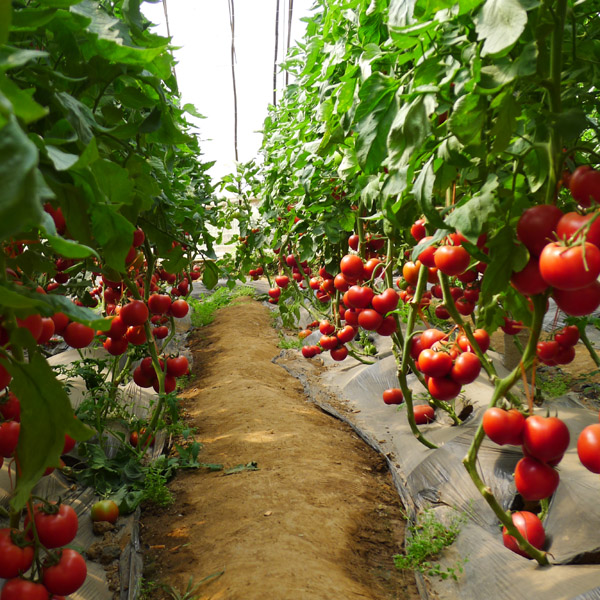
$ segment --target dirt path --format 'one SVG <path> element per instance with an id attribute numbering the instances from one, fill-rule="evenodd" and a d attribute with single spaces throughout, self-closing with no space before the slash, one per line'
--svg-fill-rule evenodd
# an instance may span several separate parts
<path id="1" fill-rule="evenodd" d="M 194 354 L 194 380 L 182 400 L 198 439 L 204 446 L 199 460 L 231 467 L 256 461 L 259 470 L 226 475 L 221 472 L 196 471 L 179 474 L 169 486 L 177 500 L 171 508 L 146 510 L 142 517 L 142 542 L 145 548 L 145 576 L 169 584 L 183 593 L 191 575 L 196 582 L 216 572 L 225 572 L 201 587 L 196 598 L 204 600 L 358 600 L 419 599 L 412 574 L 395 570 L 392 556 L 400 551 L 404 530 L 401 507 L 382 458 L 365 445 L 349 428 L 307 402 L 299 382 L 270 361 L 279 351 L 267 308 L 252 300 L 242 299 L 219 312 L 213 324 L 193 334 L 191 344 Z M 152 598 L 169 597 L 156 590 Z"/>

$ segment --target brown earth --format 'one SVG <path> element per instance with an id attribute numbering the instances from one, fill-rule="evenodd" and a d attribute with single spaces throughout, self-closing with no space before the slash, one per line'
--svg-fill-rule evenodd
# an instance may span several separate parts
<path id="1" fill-rule="evenodd" d="M 194 356 L 193 382 L 181 396 L 191 426 L 196 427 L 196 439 L 204 445 L 199 459 L 206 463 L 221 463 L 227 468 L 255 462 L 259 470 L 246 470 L 233 474 L 197 470 L 180 473 L 169 485 L 177 501 L 168 509 L 146 508 L 142 516 L 142 543 L 145 548 L 145 577 L 184 592 L 191 576 L 196 583 L 209 576 L 218 574 L 200 587 L 195 598 L 216 600 L 419 599 L 413 573 L 396 571 L 392 557 L 401 551 L 404 534 L 403 511 L 383 458 L 363 443 L 349 427 L 327 415 L 308 402 L 298 381 L 271 360 L 279 353 L 277 333 L 271 328 L 269 309 L 253 300 L 242 299 L 219 311 L 213 324 L 192 333 L 191 346 Z M 156 588 L 148 598 L 172 598 Z"/>

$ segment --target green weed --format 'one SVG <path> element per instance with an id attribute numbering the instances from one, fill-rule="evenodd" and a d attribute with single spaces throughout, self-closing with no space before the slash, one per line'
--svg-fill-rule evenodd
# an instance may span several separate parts
<path id="1" fill-rule="evenodd" d="M 455 516 L 447 526 L 437 520 L 432 510 L 428 510 L 422 514 L 419 524 L 408 528 L 412 537 L 406 539 L 406 549 L 404 555 L 394 555 L 395 566 L 399 569 L 415 570 L 430 575 L 436 575 L 444 579 L 450 578 L 457 580 L 458 574 L 463 572 L 462 566 L 467 559 L 461 559 L 452 567 L 443 568 L 440 564 L 433 564 L 430 560 L 436 558 L 443 549 L 449 546 L 455 541 L 466 518 L 465 515 Z"/>
<path id="2" fill-rule="evenodd" d="M 143 498 L 158 506 L 165 507 L 172 505 L 176 499 L 167 486 L 167 477 L 163 474 L 162 470 L 152 465 L 147 471 L 145 476 Z"/>
<path id="3" fill-rule="evenodd" d="M 218 309 L 230 304 L 233 299 L 244 296 L 253 297 L 255 294 L 255 290 L 248 286 L 238 286 L 232 289 L 225 287 L 218 288 L 215 292 L 209 295 L 204 295 L 199 299 L 189 298 L 188 301 L 192 308 L 191 319 L 192 325 L 196 327 L 202 327 L 211 323 L 214 319 L 214 314 Z"/>
<path id="4" fill-rule="evenodd" d="M 297 338 L 286 336 L 280 331 L 279 336 L 280 340 L 278 345 L 282 349 L 301 349 L 303 344 L 303 340 Z"/>

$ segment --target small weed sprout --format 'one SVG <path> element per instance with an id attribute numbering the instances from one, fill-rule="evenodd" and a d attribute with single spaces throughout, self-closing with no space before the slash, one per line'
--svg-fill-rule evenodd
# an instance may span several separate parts
<path id="1" fill-rule="evenodd" d="M 437 520 L 432 510 L 427 510 L 423 514 L 419 524 L 408 528 L 412 537 L 407 538 L 405 554 L 393 556 L 395 565 L 398 569 L 416 570 L 429 575 L 436 575 L 444 579 L 450 578 L 457 580 L 458 574 L 463 572 L 463 565 L 468 559 L 461 559 L 452 567 L 443 568 L 441 565 L 432 563 L 431 560 L 437 557 L 443 549 L 449 546 L 455 541 L 466 518 L 465 514 L 454 517 L 447 526 Z"/>

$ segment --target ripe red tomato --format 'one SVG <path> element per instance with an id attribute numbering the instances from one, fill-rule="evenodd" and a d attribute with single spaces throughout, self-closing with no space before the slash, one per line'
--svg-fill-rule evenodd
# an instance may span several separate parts
<path id="1" fill-rule="evenodd" d="M 450 315 L 447 309 L 444 305 L 439 305 L 435 307 L 435 314 L 437 318 L 444 320 L 450 319 Z"/>
<path id="2" fill-rule="evenodd" d="M 520 332 L 523 328 L 523 323 L 520 321 L 516 321 L 511 319 L 507 317 L 504 317 L 505 324 L 501 327 L 502 331 L 508 335 L 515 335 Z"/>
<path id="3" fill-rule="evenodd" d="M 325 319 L 325 320 L 320 321 L 319 326 L 319 330 L 322 335 L 331 335 L 335 330 L 335 326 Z"/>
<path id="4" fill-rule="evenodd" d="M 166 338 L 169 334 L 169 330 L 167 326 L 162 325 L 155 328 L 152 331 L 153 336 L 158 339 L 162 339 Z"/>
<path id="5" fill-rule="evenodd" d="M 339 346 L 339 340 L 337 336 L 330 336 L 324 335 L 320 338 L 319 343 L 323 350 L 333 350 Z"/>
<path id="6" fill-rule="evenodd" d="M 420 337 L 420 341 L 422 349 L 430 348 L 437 342 L 447 337 L 446 333 L 438 329 L 432 328 L 426 330 L 422 333 Z"/>
<path id="7" fill-rule="evenodd" d="M 0 600 L 49 600 L 49 593 L 45 586 L 41 584 L 19 578 L 7 580 L 4 585 L 0 596 Z"/>
<path id="8" fill-rule="evenodd" d="M 349 248 L 353 250 L 358 250 L 359 241 L 359 237 L 357 234 L 353 234 L 349 236 L 348 241 Z"/>
<path id="9" fill-rule="evenodd" d="M 146 333 L 145 329 L 143 325 L 129 326 L 126 332 L 126 340 L 130 343 L 134 345 L 142 345 L 146 343 L 147 339 Z"/>
<path id="10" fill-rule="evenodd" d="M 553 358 L 557 353 L 559 349 L 559 343 L 554 340 L 547 340 L 538 342 L 536 348 L 536 354 L 540 359 L 545 360 L 549 360 Z"/>
<path id="11" fill-rule="evenodd" d="M 139 366 L 134 369 L 133 374 L 133 381 L 140 387 L 144 388 L 148 388 L 152 387 L 152 385 L 154 378 L 147 375 L 143 373 L 141 366 Z"/>
<path id="12" fill-rule="evenodd" d="M 50 341 L 55 331 L 55 325 L 53 319 L 49 318 L 42 318 L 42 330 L 40 335 L 37 339 L 38 344 L 43 345 Z"/>
<path id="13" fill-rule="evenodd" d="M 176 318 L 182 318 L 186 316 L 188 312 L 189 308 L 188 303 L 184 300 L 180 299 L 173 302 L 170 307 L 170 314 Z"/>
<path id="14" fill-rule="evenodd" d="M 348 350 L 346 346 L 344 345 L 340 345 L 339 347 L 335 349 L 330 351 L 331 358 L 335 361 L 343 361 L 348 355 Z"/>
<path id="15" fill-rule="evenodd" d="M 575 346 L 579 340 L 580 335 L 578 327 L 575 325 L 566 326 L 555 334 L 555 339 L 558 344 L 564 347 Z"/>
<path id="16" fill-rule="evenodd" d="M 16 577 L 29 569 L 33 562 L 34 550 L 30 542 L 26 540 L 22 533 L 17 530 L 8 528 L 0 529 L 0 578 L 10 579 Z"/>
<path id="17" fill-rule="evenodd" d="M 397 329 L 397 324 L 396 320 L 393 315 L 389 315 L 383 319 L 382 323 L 376 331 L 378 335 L 385 336 L 389 336 L 393 334 Z"/>
<path id="18" fill-rule="evenodd" d="M 34 520 L 39 539 L 42 544 L 48 548 L 57 548 L 68 544 L 75 538 L 78 528 L 78 519 L 74 510 L 71 506 L 64 504 L 45 504 L 39 503 L 34 506 Z M 26 515 L 24 526 L 26 530 L 30 520 L 29 515 Z"/>
<path id="19" fill-rule="evenodd" d="M 381 277 L 384 267 L 380 260 L 376 258 L 371 258 L 365 263 L 364 268 L 364 279 L 370 280 L 375 273 L 375 277 Z"/>
<path id="20" fill-rule="evenodd" d="M 550 243 L 545 246 L 540 256 L 539 263 L 540 274 L 545 282 L 555 288 L 561 290 L 575 290 L 583 288 L 595 281 L 600 273 L 600 249 L 594 245 L 586 242 L 572 247 L 565 247 L 555 243 Z"/>
<path id="21" fill-rule="evenodd" d="M 497 407 L 492 407 L 485 411 L 482 422 L 485 433 L 491 440 L 500 445 L 510 444 L 511 445 L 520 445 L 522 442 L 522 434 L 525 421 L 525 417 L 516 409 L 512 409 L 508 411 L 503 410 Z"/>
<path id="22" fill-rule="evenodd" d="M 418 358 L 417 363 L 418 368 L 426 375 L 433 377 L 443 377 L 451 371 L 453 364 L 452 359 L 448 353 L 444 352 L 437 352 L 430 348 L 422 350 Z"/>
<path id="23" fill-rule="evenodd" d="M 315 356 L 319 353 L 319 347 L 314 345 L 310 345 L 312 346 L 303 346 L 301 350 L 303 357 L 307 358 L 311 358 Z"/>
<path id="24" fill-rule="evenodd" d="M 54 322 L 55 326 L 55 333 L 62 336 L 62 333 L 68 324 L 69 320 L 68 316 L 61 312 L 58 312 L 51 316 L 51 317 Z"/>
<path id="25" fill-rule="evenodd" d="M 472 333 L 481 350 L 484 354 L 488 349 L 490 344 L 490 340 L 489 335 L 484 329 L 477 329 Z M 468 339 L 466 335 L 461 335 L 457 338 L 457 342 L 460 348 L 464 351 L 472 351 L 472 348 Z"/>
<path id="26" fill-rule="evenodd" d="M 545 532 L 542 524 L 539 518 L 535 514 L 528 511 L 519 511 L 512 514 L 512 519 L 513 523 L 521 535 L 534 547 L 538 549 L 542 549 L 545 543 Z M 503 542 L 505 547 L 522 556 L 530 558 L 528 554 L 520 549 L 515 538 L 507 533 L 506 527 L 503 527 Z"/>
<path id="27" fill-rule="evenodd" d="M 179 356 L 168 358 L 166 362 L 167 368 L 167 374 L 176 377 L 180 377 L 184 375 L 188 372 L 189 365 L 188 360 L 185 355 L 179 355 Z"/>
<path id="28" fill-rule="evenodd" d="M 149 314 L 148 308 L 144 302 L 140 300 L 133 300 L 121 308 L 120 316 L 123 322 L 128 326 L 136 326 L 143 325 L 148 318 Z"/>
<path id="29" fill-rule="evenodd" d="M 575 348 L 572 346 L 565 347 L 560 345 L 557 354 L 551 359 L 555 364 L 559 364 L 563 365 L 571 363 L 575 359 L 576 353 Z"/>
<path id="30" fill-rule="evenodd" d="M 481 368 L 481 363 L 478 357 L 474 353 L 468 352 L 464 352 L 455 359 L 454 364 L 450 372 L 450 375 L 453 380 L 462 385 L 468 384 L 474 381 L 479 375 Z"/>
<path id="31" fill-rule="evenodd" d="M 461 385 L 448 376 L 444 377 L 430 377 L 427 383 L 428 389 L 432 397 L 438 400 L 447 401 L 453 399 L 460 393 Z"/>
<path id="32" fill-rule="evenodd" d="M 569 430 L 563 421 L 556 417 L 545 417 L 534 415 L 526 418 L 523 431 L 523 445 L 526 451 L 532 456 L 543 462 L 551 462 L 562 457 L 568 447 L 570 440 Z"/>
<path id="33" fill-rule="evenodd" d="M 418 219 L 411 227 L 410 232 L 414 239 L 418 242 L 422 240 L 426 236 L 425 219 Z"/>
<path id="34" fill-rule="evenodd" d="M 347 292 L 345 304 L 353 308 L 366 308 L 370 305 L 371 301 L 374 296 L 374 292 L 370 287 L 364 286 L 353 285 Z"/>
<path id="35" fill-rule="evenodd" d="M 467 316 L 473 313 L 475 308 L 475 304 L 467 300 L 463 297 L 462 297 L 455 301 L 455 305 L 458 312 L 463 316 Z"/>
<path id="36" fill-rule="evenodd" d="M 358 322 L 359 326 L 368 331 L 375 331 L 381 326 L 383 322 L 383 318 L 380 313 L 373 309 L 364 309 L 359 313 L 358 318 Z"/>
<path id="37" fill-rule="evenodd" d="M 37 342 L 42 333 L 43 326 L 42 321 L 41 315 L 37 314 L 32 314 L 23 319 L 16 318 L 18 327 L 26 329 L 30 332 L 36 342 Z"/>
<path id="38" fill-rule="evenodd" d="M 290 280 L 288 279 L 290 278 L 285 275 L 279 275 L 275 277 L 275 283 L 281 288 L 286 288 L 288 285 Z"/>
<path id="39" fill-rule="evenodd" d="M 169 310 L 172 301 L 170 296 L 166 294 L 151 294 L 148 299 L 148 305 L 149 311 L 153 314 L 166 314 Z"/>
<path id="40" fill-rule="evenodd" d="M 578 456 L 583 466 L 593 473 L 600 473 L 600 424 L 592 424 L 583 429 L 578 438 L 577 447 Z"/>
<path id="41" fill-rule="evenodd" d="M 43 583 L 47 590 L 53 594 L 66 595 L 71 594 L 78 590 L 84 583 L 87 575 L 87 569 L 85 561 L 81 555 L 73 549 L 65 548 L 60 551 L 60 558 L 58 564 L 47 566 L 43 568 Z"/>
<path id="42" fill-rule="evenodd" d="M 8 392 L 8 393 L 1 397 L 0 398 L 0 414 L 4 419 L 9 420 L 20 421 L 20 401 L 12 392 Z"/>
<path id="43" fill-rule="evenodd" d="M 345 255 L 340 262 L 340 268 L 343 275 L 349 280 L 355 281 L 363 278 L 364 272 L 364 267 L 362 259 L 357 255 Z"/>
<path id="44" fill-rule="evenodd" d="M 89 346 L 93 340 L 95 333 L 93 329 L 78 322 L 71 322 L 65 328 L 62 335 L 65 342 L 70 346 L 74 348 L 83 348 Z"/>
<path id="45" fill-rule="evenodd" d="M 552 296 L 559 308 L 568 315 L 575 316 L 583 316 L 593 313 L 600 305 L 600 282 L 594 281 L 591 285 L 574 291 L 570 291 L 555 289 Z"/>
<path id="46" fill-rule="evenodd" d="M 582 238 L 583 234 L 581 230 L 589 221 L 596 217 L 597 212 L 584 215 L 574 212 L 568 212 L 559 221 L 556 229 L 556 233 L 559 239 L 572 243 Z M 587 231 L 586 241 L 600 247 L 600 219 L 596 218 Z"/>
<path id="47" fill-rule="evenodd" d="M 100 500 L 92 505 L 91 510 L 91 518 L 93 522 L 102 521 L 106 521 L 114 524 L 117 520 L 119 516 L 119 509 L 117 504 L 112 500 Z M 134 433 L 138 432 L 132 432 L 132 438 Z"/>
<path id="48" fill-rule="evenodd" d="M 550 497 L 556 489 L 559 483 L 559 474 L 554 468 L 534 458 L 528 457 L 524 457 L 516 464 L 514 475 L 517 490 L 524 500 L 531 501 L 535 501 Z"/>
<path id="49" fill-rule="evenodd" d="M 383 293 L 373 296 L 371 303 L 374 309 L 381 314 L 384 315 L 398 307 L 399 299 L 398 293 L 393 288 L 387 288 Z"/>
<path id="50" fill-rule="evenodd" d="M 347 325 L 337 332 L 337 337 L 340 343 L 344 344 L 353 340 L 356 334 L 356 330 L 351 325 Z"/>
<path id="51" fill-rule="evenodd" d="M 434 421 L 435 417 L 435 412 L 434 408 L 429 405 L 416 405 L 412 407 L 416 425 L 426 424 Z"/>
<path id="52" fill-rule="evenodd" d="M 109 337 L 103 342 L 103 346 L 108 353 L 114 356 L 122 355 L 127 351 L 129 344 L 128 340 L 125 338 L 112 338 Z"/>
<path id="53" fill-rule="evenodd" d="M 0 456 L 7 458 L 9 458 L 13 456 L 17 446 L 20 432 L 20 423 L 15 421 L 7 421 L 0 424 Z"/>
<path id="54" fill-rule="evenodd" d="M 535 256 L 531 256 L 527 264 L 523 270 L 514 273 L 511 277 L 511 282 L 517 291 L 524 295 L 535 295 L 543 292 L 548 288 L 548 284 L 543 278 L 540 272 L 539 261 Z"/>
<path id="55" fill-rule="evenodd" d="M 395 405 L 400 404 L 404 401 L 402 391 L 398 388 L 391 388 L 383 391 L 383 400 L 385 404 L 390 405 Z"/>
<path id="56" fill-rule="evenodd" d="M 575 169 L 571 175 L 569 182 L 569 187 L 572 197 L 582 206 L 586 208 L 590 206 L 593 202 L 600 203 L 600 172 L 593 169 L 588 165 L 581 165 Z"/>
<path id="57" fill-rule="evenodd" d="M 133 235 L 133 245 L 134 247 L 138 247 L 142 245 L 143 244 L 145 239 L 145 235 L 144 231 L 138 228 L 138 229 L 134 230 Z"/>
<path id="58" fill-rule="evenodd" d="M 532 207 L 524 211 L 517 225 L 517 237 L 527 248 L 532 255 L 539 256 L 546 245 L 554 239 L 554 233 L 558 223 L 563 214 L 559 208 L 553 205 L 544 204 Z"/>
<path id="59" fill-rule="evenodd" d="M 172 392 L 176 389 L 176 380 L 173 376 L 166 374 L 164 384 L 164 393 L 168 394 Z M 152 386 L 156 393 L 160 393 L 160 388 L 158 378 L 157 378 L 152 381 Z"/>
<path id="60" fill-rule="evenodd" d="M 462 273 L 468 268 L 470 260 L 470 256 L 466 249 L 461 246 L 455 246 L 445 245 L 437 249 L 434 256 L 435 266 L 443 273 L 450 276 L 458 275 Z"/>
<path id="61" fill-rule="evenodd" d="M 434 256 L 436 252 L 437 248 L 434 244 L 426 247 L 418 256 L 418 262 L 419 262 L 430 268 L 436 267 Z M 433 236 L 426 236 L 419 242 L 423 243 L 427 242 L 433 239 Z"/>

